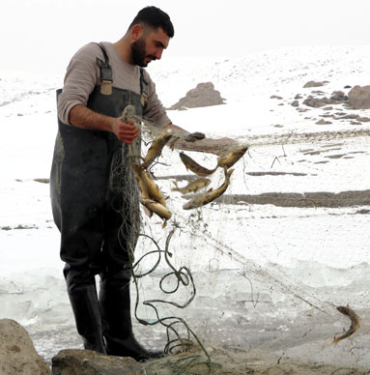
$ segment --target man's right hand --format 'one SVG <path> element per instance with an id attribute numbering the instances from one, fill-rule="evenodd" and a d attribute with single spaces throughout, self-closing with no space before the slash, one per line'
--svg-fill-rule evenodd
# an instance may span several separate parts
<path id="1" fill-rule="evenodd" d="M 120 141 L 125 143 L 130 144 L 140 135 L 140 129 L 135 126 L 134 122 L 125 123 L 121 118 L 115 118 L 98 113 L 90 109 L 83 105 L 76 105 L 70 110 L 69 117 L 69 123 L 74 126 L 90 130 L 105 131 L 109 131 L 115 134 Z"/>
<path id="2" fill-rule="evenodd" d="M 127 144 L 131 144 L 140 134 L 140 129 L 136 126 L 135 125 L 133 121 L 128 122 L 130 123 L 126 123 L 120 118 L 116 118 L 113 123 L 112 126 L 112 131 L 117 137 L 120 141 L 125 143 Z"/>

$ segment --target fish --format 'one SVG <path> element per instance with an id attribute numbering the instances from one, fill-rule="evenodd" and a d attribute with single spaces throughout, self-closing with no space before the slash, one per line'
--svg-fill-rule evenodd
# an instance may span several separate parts
<path id="1" fill-rule="evenodd" d="M 248 149 L 249 146 L 240 146 L 238 147 L 219 156 L 218 161 L 218 166 L 222 167 L 226 167 L 228 169 L 232 167 L 240 158 L 242 158 L 245 153 Z"/>
<path id="2" fill-rule="evenodd" d="M 133 163 L 132 165 L 134 170 L 136 179 L 141 193 L 141 199 L 149 199 L 149 195 L 146 187 L 144 183 L 140 173 L 139 167 L 138 165 Z M 148 209 L 144 206 L 144 211 L 147 215 L 147 216 L 151 218 L 153 214 L 153 212 Z"/>
<path id="3" fill-rule="evenodd" d="M 136 177 L 138 181 L 141 192 L 145 191 L 144 199 L 149 198 L 158 202 L 166 207 L 166 201 L 161 191 L 158 186 L 151 178 L 149 173 L 143 169 L 143 167 L 135 163 L 132 163 L 132 166 L 135 172 Z"/>
<path id="4" fill-rule="evenodd" d="M 229 185 L 230 181 L 230 178 L 234 170 L 235 169 L 230 169 L 228 172 L 226 168 L 224 169 L 225 173 L 225 180 L 222 185 L 218 188 L 214 190 L 210 189 L 206 193 L 202 194 L 200 194 L 190 200 L 185 204 L 183 205 L 183 209 L 187 210 L 200 207 L 205 205 L 213 201 L 222 195 L 226 190 Z"/>
<path id="5" fill-rule="evenodd" d="M 151 199 L 143 199 L 144 198 L 140 199 L 140 201 L 143 206 L 150 211 L 154 213 L 164 220 L 163 227 L 164 228 L 166 227 L 167 223 L 168 220 L 172 217 L 172 213 L 164 206 L 158 202 Z"/>
<path id="6" fill-rule="evenodd" d="M 171 189 L 171 191 L 175 191 L 179 192 L 183 194 L 191 193 L 195 193 L 196 192 L 202 188 L 207 187 L 211 182 L 211 180 L 206 178 L 200 178 L 188 184 L 188 185 L 183 188 L 179 188 L 176 182 L 176 188 Z"/>
<path id="7" fill-rule="evenodd" d="M 212 170 L 210 170 L 200 165 L 187 155 L 181 151 L 180 156 L 180 157 L 186 168 L 193 172 L 194 173 L 202 177 L 208 176 L 215 172 L 218 166 L 216 166 L 216 168 Z"/>
<path id="8" fill-rule="evenodd" d="M 357 331 L 360 327 L 360 321 L 359 316 L 355 313 L 353 309 L 351 309 L 348 304 L 347 306 L 338 306 L 337 309 L 338 311 L 347 316 L 348 316 L 351 321 L 351 325 L 347 331 L 342 335 L 338 337 L 336 337 L 333 341 L 333 343 L 337 343 L 341 340 L 346 338 L 350 336 Z"/>
<path id="9" fill-rule="evenodd" d="M 143 168 L 146 169 L 151 165 L 156 158 L 160 156 L 163 148 L 172 137 L 172 134 L 170 133 L 165 132 L 158 135 L 153 141 L 144 160 L 143 164 Z"/>

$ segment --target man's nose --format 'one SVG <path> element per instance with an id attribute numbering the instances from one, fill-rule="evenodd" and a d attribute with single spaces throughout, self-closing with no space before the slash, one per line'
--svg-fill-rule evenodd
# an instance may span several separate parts
<path id="1" fill-rule="evenodd" d="M 157 52 L 153 55 L 157 58 L 156 59 L 160 60 L 163 52 L 162 48 L 161 50 L 155 51 Z"/>

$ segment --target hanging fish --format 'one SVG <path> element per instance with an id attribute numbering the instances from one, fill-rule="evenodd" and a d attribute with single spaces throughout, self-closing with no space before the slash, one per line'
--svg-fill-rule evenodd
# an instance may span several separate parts
<path id="1" fill-rule="evenodd" d="M 208 176 L 215 172 L 217 168 L 210 170 L 200 165 L 187 155 L 181 151 L 180 156 L 180 157 L 186 168 L 188 169 L 194 173 L 202 177 Z"/>
<path id="2" fill-rule="evenodd" d="M 179 188 L 177 185 L 177 183 L 175 183 L 176 187 L 172 189 L 170 190 L 179 192 L 183 194 L 192 193 L 194 193 L 203 188 L 208 186 L 211 182 L 211 180 L 206 178 L 200 178 L 188 184 L 188 185 L 183 188 Z"/>
<path id="3" fill-rule="evenodd" d="M 149 195 L 146 187 L 143 181 L 142 177 L 140 173 L 140 167 L 136 164 L 133 163 L 132 166 L 134 170 L 136 179 L 141 193 L 141 199 L 149 199 Z M 144 206 L 144 212 L 146 213 L 148 217 L 152 217 L 153 213 L 153 212 L 148 209 Z"/>
<path id="4" fill-rule="evenodd" d="M 172 134 L 166 132 L 158 135 L 153 141 L 151 145 L 145 158 L 144 159 L 143 168 L 146 169 L 152 164 L 155 159 L 161 155 L 162 151 L 163 148 L 172 137 Z"/>
<path id="5" fill-rule="evenodd" d="M 140 201 L 145 208 L 159 216 L 160 218 L 164 220 L 163 227 L 164 228 L 165 228 L 167 224 L 167 220 L 168 220 L 172 217 L 172 213 L 164 206 L 158 202 L 151 199 L 141 199 Z"/>
<path id="6" fill-rule="evenodd" d="M 166 201 L 161 191 L 157 185 L 151 178 L 148 172 L 144 170 L 143 170 L 142 166 L 140 166 L 137 164 L 133 163 L 132 165 L 135 172 L 135 174 L 139 182 L 139 188 L 142 184 L 142 188 L 147 194 L 143 197 L 145 198 L 147 197 L 156 201 L 160 203 L 164 206 L 166 206 Z"/>
<path id="7" fill-rule="evenodd" d="M 240 146 L 230 151 L 229 151 L 219 156 L 218 161 L 218 165 L 221 167 L 225 167 L 228 169 L 234 165 L 239 159 L 243 157 L 248 148 L 248 146 Z"/>
<path id="8" fill-rule="evenodd" d="M 234 169 L 227 171 L 225 167 L 225 180 L 223 184 L 218 188 L 214 190 L 210 189 L 206 193 L 197 195 L 197 196 L 193 198 L 185 204 L 184 203 L 183 209 L 187 209 L 186 210 L 200 207 L 205 205 L 213 201 L 222 195 L 226 190 L 229 185 L 230 181 L 230 178 L 234 170 Z"/>

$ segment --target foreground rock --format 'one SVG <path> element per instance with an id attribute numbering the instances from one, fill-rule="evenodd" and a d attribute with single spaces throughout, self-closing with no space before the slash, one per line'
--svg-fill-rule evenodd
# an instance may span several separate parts
<path id="1" fill-rule="evenodd" d="M 370 86 L 363 86 L 363 87 L 356 85 L 358 86 L 353 87 L 348 94 L 349 103 L 352 108 L 355 109 L 369 109 L 370 107 Z"/>
<path id="2" fill-rule="evenodd" d="M 133 375 L 146 375 L 140 364 L 131 358 L 116 357 L 104 355 L 90 350 L 63 350 L 56 355 L 52 360 L 52 375 L 122 375 L 126 374 Z"/>
<path id="3" fill-rule="evenodd" d="M 50 375 L 50 371 L 49 367 L 42 358 L 38 355 L 26 330 L 15 321 L 8 319 L 2 319 L 0 322 L 0 375 L 12 375 L 16 374 L 25 375 Z"/>
<path id="4" fill-rule="evenodd" d="M 224 100 L 221 96 L 220 92 L 214 89 L 213 83 L 209 82 L 205 83 L 199 83 L 195 89 L 188 91 L 185 97 L 181 99 L 169 109 L 173 110 L 210 106 L 224 104 Z"/>

